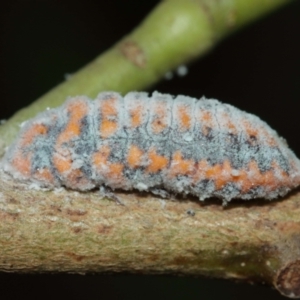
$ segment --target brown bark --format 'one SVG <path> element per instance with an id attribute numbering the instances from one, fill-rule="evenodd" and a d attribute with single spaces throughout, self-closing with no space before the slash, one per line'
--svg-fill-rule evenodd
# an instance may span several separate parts
<path id="1" fill-rule="evenodd" d="M 8 179 L 2 174 L 0 205 L 0 271 L 14 272 L 112 272 L 167 273 L 190 275 L 202 275 L 271 283 L 285 296 L 300 296 L 299 288 L 300 284 L 300 193 L 294 193 L 280 200 L 270 202 L 265 200 L 249 201 L 234 201 L 223 207 L 220 200 L 210 200 L 203 202 L 193 199 L 163 200 L 148 194 L 143 195 L 136 193 L 118 194 L 124 206 L 108 199 L 102 199 L 98 192 L 80 193 L 66 190 L 50 191 L 35 191 Z"/>

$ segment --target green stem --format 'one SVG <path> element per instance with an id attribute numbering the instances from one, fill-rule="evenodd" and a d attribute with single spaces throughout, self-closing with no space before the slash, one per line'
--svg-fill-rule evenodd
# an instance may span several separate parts
<path id="1" fill-rule="evenodd" d="M 2 141 L 0 152 L 14 139 L 19 129 L 19 124 L 47 108 L 59 106 L 69 96 L 84 94 L 93 98 L 100 92 L 106 90 L 113 90 L 125 93 L 131 90 L 143 90 L 161 79 L 166 72 L 174 69 L 181 64 L 185 64 L 209 51 L 219 40 L 248 23 L 292 0 L 190 0 L 165 0 L 160 3 L 149 15 L 141 25 L 117 44 L 80 70 L 69 79 L 50 91 L 26 108 L 19 111 L 6 123 L 0 127 L 0 134 Z"/>

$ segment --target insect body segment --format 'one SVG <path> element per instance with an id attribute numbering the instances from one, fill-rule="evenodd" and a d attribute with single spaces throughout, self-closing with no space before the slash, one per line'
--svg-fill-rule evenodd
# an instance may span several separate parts
<path id="1" fill-rule="evenodd" d="M 235 198 L 249 199 L 262 197 L 270 199 L 286 194 L 290 189 L 300 185 L 300 162 L 275 131 L 257 117 L 215 100 L 203 98 L 199 100 L 184 96 L 174 97 L 156 92 L 150 97 L 145 93 L 132 92 L 123 97 L 113 92 L 100 93 L 95 101 L 90 101 L 87 97 L 81 96 L 69 99 L 61 107 L 47 111 L 26 122 L 17 139 L 6 153 L 3 163 L 4 170 L 18 180 L 42 187 L 52 188 L 62 186 L 82 191 L 105 186 L 114 189 L 149 191 L 163 196 L 168 193 L 179 194 L 192 194 L 202 200 L 209 197 L 219 197 L 225 202 Z"/>

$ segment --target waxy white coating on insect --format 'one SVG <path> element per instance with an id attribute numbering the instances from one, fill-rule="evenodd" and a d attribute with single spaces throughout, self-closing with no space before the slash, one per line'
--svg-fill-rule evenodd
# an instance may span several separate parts
<path id="1" fill-rule="evenodd" d="M 250 199 L 255 198 L 263 198 L 272 199 L 285 194 L 300 183 L 300 162 L 283 140 L 264 122 L 255 116 L 213 99 L 197 99 L 180 95 L 176 97 L 155 92 L 150 96 L 146 93 L 132 92 L 123 97 L 113 92 L 103 92 L 93 101 L 84 96 L 80 96 L 68 99 L 61 107 L 45 111 L 29 121 L 23 126 L 17 139 L 9 148 L 2 163 L 4 171 L 16 179 L 32 186 L 51 188 L 64 186 L 68 188 L 80 191 L 90 190 L 96 187 L 108 187 L 113 189 L 148 191 L 164 197 L 169 194 L 194 195 L 203 200 L 209 197 L 217 197 L 226 202 L 234 198 Z"/>

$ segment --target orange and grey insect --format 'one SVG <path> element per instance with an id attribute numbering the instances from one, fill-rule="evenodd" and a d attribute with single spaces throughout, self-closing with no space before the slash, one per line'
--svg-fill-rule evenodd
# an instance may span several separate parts
<path id="1" fill-rule="evenodd" d="M 203 98 L 199 100 L 184 96 L 173 97 L 155 92 L 150 98 L 146 93 L 132 92 L 123 97 L 113 91 L 100 94 L 94 102 L 83 96 L 71 98 L 61 107 L 44 112 L 26 123 L 22 128 L 18 138 L 8 150 L 3 162 L 4 170 L 18 180 L 39 186 L 51 188 L 63 186 L 72 189 L 83 191 L 99 187 L 108 187 L 114 189 L 149 191 L 162 196 L 173 194 L 192 194 L 202 200 L 209 197 L 217 197 L 226 202 L 234 198 L 250 199 L 263 197 L 270 199 L 283 195 L 300 184 L 300 162 L 275 131 L 257 117 L 215 100 Z"/>

